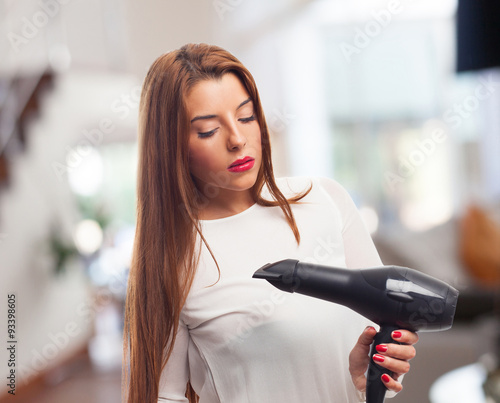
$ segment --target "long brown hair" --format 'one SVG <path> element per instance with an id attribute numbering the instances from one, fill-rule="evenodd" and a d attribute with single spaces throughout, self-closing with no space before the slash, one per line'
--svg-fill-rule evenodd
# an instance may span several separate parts
<path id="1" fill-rule="evenodd" d="M 197 83 L 204 80 L 221 78 L 224 74 L 233 73 L 240 79 L 253 101 L 257 121 L 260 125 L 262 148 L 262 162 L 252 194 L 256 203 L 265 206 L 280 206 L 298 243 L 300 236 L 290 205 L 300 200 L 310 189 L 287 200 L 276 185 L 272 167 L 269 134 L 255 82 L 249 71 L 232 55 L 219 47 L 202 44 L 188 44 L 179 49 L 160 56 L 151 66 L 143 83 L 139 111 L 139 160 L 137 184 L 137 224 L 127 294 L 125 312 L 123 370 L 123 401 L 130 403 L 157 403 L 160 375 L 171 353 L 178 328 L 179 317 L 195 274 L 197 262 L 196 243 L 197 235 L 207 244 L 199 228 L 198 213 L 203 205 L 203 195 L 196 187 L 189 172 L 188 157 L 188 139 L 189 121 L 186 111 L 185 99 L 188 92 Z M 197 402 L 197 396 L 188 383 L 187 396 L 191 402 Z M 260 195 L 265 184 L 274 200 L 266 200 Z"/>

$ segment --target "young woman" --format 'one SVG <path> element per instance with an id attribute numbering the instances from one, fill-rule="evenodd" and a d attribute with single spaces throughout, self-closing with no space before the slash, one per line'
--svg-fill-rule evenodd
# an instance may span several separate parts
<path id="1" fill-rule="evenodd" d="M 252 274 L 264 264 L 288 258 L 347 268 L 379 266 L 381 261 L 350 197 L 337 182 L 324 178 L 292 178 L 276 180 L 273 175 L 269 135 L 255 83 L 247 69 L 230 53 L 215 46 L 190 44 L 158 58 L 151 67 L 144 82 L 140 105 L 137 228 L 127 296 L 124 357 L 130 372 L 124 371 L 126 399 L 129 403 L 177 402 L 234 403 L 293 402 L 360 402 L 366 385 L 365 373 L 369 361 L 368 350 L 376 331 L 365 319 L 344 307 L 297 294 L 283 293 L 265 281 L 253 279 Z M 390 391 L 398 392 L 402 387 L 397 378 L 409 370 L 409 361 L 415 354 L 416 334 L 403 330 L 392 335 L 399 342 L 379 346 L 375 360 L 395 373 L 394 377 L 384 376 L 383 380 Z"/>

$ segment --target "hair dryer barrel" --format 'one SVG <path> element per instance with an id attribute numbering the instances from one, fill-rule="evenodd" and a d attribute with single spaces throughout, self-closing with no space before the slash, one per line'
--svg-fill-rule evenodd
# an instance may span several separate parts
<path id="1" fill-rule="evenodd" d="M 436 331 L 449 329 L 452 325 L 458 296 L 458 291 L 444 282 L 409 268 L 394 266 L 386 266 L 368 269 L 356 270 L 304 263 L 291 259 L 287 259 L 264 266 L 255 272 L 253 278 L 263 278 L 283 291 L 296 292 L 346 306 L 379 325 L 390 324 L 414 331 Z"/>
<path id="2" fill-rule="evenodd" d="M 261 267 L 252 277 L 266 279 L 272 284 L 283 291 L 296 292 L 346 306 L 375 322 L 379 323 L 380 316 L 376 312 L 392 311 L 391 317 L 397 314 L 395 302 L 381 300 L 381 291 L 367 283 L 359 270 L 351 270 L 305 263 L 301 263 L 296 260 L 288 259 Z M 371 309 L 374 303 L 385 305 L 376 310 Z"/>

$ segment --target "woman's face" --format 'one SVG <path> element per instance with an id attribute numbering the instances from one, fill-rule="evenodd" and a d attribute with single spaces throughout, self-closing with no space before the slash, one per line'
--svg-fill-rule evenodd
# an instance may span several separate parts
<path id="1" fill-rule="evenodd" d="M 236 75 L 229 73 L 218 79 L 210 79 L 199 82 L 191 90 L 186 98 L 187 112 L 190 120 L 189 143 L 189 168 L 198 188 L 210 201 L 221 202 L 226 205 L 236 196 L 242 196 L 241 192 L 249 192 L 255 183 L 261 163 L 261 136 L 260 127 L 255 115 L 253 103 L 248 93 Z"/>

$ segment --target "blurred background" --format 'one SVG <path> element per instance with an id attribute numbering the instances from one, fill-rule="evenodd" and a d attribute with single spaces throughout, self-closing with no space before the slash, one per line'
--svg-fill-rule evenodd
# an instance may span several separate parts
<path id="1" fill-rule="evenodd" d="M 218 44 L 233 53 L 249 68 L 257 82 L 271 133 L 277 176 L 315 175 L 332 177 L 345 186 L 357 204 L 385 263 L 413 267 L 446 281 L 461 291 L 454 328 L 446 332 L 423 334 L 402 391 L 392 402 L 421 403 L 498 401 L 497 361 L 499 328 L 497 295 L 500 282 L 500 8 L 493 0 L 418 0 L 361 1 L 333 0 L 192 0 L 188 1 L 76 0 L 0 0 L 0 289 L 1 293 L 0 328 L 5 341 L 9 313 L 15 316 L 15 349 L 7 339 L 0 348 L 1 402 L 12 399 L 9 360 L 15 359 L 17 402 L 119 402 L 122 346 L 122 316 L 135 222 L 135 189 L 137 154 L 137 113 L 142 82 L 151 63 L 160 55 L 192 41 Z"/>

